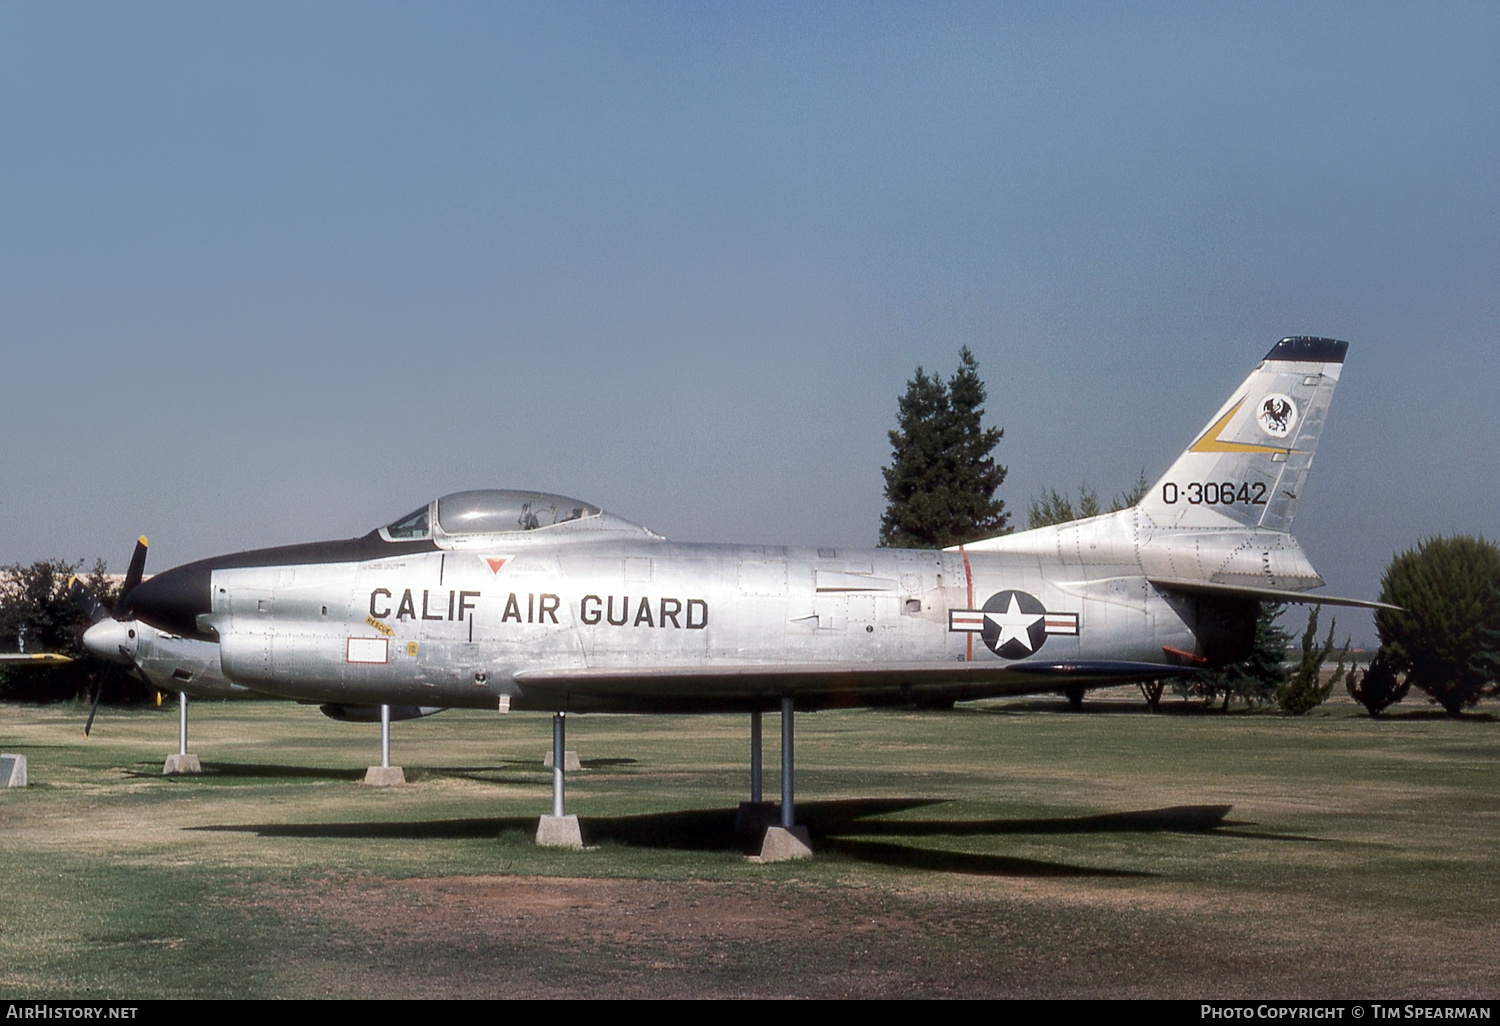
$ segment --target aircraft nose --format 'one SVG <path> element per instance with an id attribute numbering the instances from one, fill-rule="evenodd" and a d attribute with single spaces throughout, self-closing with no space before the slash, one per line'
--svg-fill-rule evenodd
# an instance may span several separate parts
<path id="1" fill-rule="evenodd" d="M 112 619 L 105 619 L 89 627 L 83 635 L 82 642 L 90 653 L 101 659 L 129 665 L 136 650 L 136 630 L 133 624 Z M 130 656 L 122 653 L 122 647 Z"/>
<path id="2" fill-rule="evenodd" d="M 211 611 L 211 567 L 203 562 L 180 566 L 156 575 L 136 586 L 122 599 L 120 615 L 124 618 L 137 618 L 160 630 L 188 637 L 205 638 L 204 633 L 197 626 L 197 616 Z"/>

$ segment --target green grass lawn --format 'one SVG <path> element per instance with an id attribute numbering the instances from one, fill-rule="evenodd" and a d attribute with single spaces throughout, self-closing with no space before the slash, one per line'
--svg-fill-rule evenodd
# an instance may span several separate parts
<path id="1" fill-rule="evenodd" d="M 0 994 L 8 997 L 721 995 L 898 996 L 1496 996 L 1500 908 L 1500 725 L 1486 715 L 1455 721 L 1416 709 L 1376 723 L 1345 702 L 1300 718 L 1203 712 L 1102 699 L 1071 715 L 1060 700 L 981 704 L 949 712 L 829 711 L 797 717 L 798 818 L 812 829 L 815 859 L 761 866 L 743 858 L 755 845 L 731 831 L 736 803 L 748 796 L 748 717 L 570 716 L 568 738 L 586 767 L 569 778 L 569 811 L 579 814 L 591 851 L 538 850 L 529 840 L 537 816 L 550 810 L 549 717 L 457 711 L 393 727 L 393 762 L 404 765 L 410 786 L 386 790 L 359 785 L 365 766 L 378 761 L 378 726 L 333 723 L 313 708 L 280 703 L 195 703 L 189 743 L 206 770 L 200 778 L 161 778 L 161 760 L 176 747 L 176 709 L 104 710 L 86 742 L 76 707 L 0 706 L 0 750 L 28 755 L 32 787 L 0 792 Z M 766 717 L 767 796 L 777 795 L 777 717 Z"/>

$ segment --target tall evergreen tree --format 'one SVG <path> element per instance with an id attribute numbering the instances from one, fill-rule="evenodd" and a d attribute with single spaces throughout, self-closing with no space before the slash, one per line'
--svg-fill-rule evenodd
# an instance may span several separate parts
<path id="1" fill-rule="evenodd" d="M 898 428 L 889 433 L 893 451 L 891 464 L 883 469 L 887 507 L 882 518 L 880 544 L 887 547 L 941 548 L 1008 532 L 1008 515 L 994 494 L 1004 480 L 1007 469 L 996 462 L 992 452 L 1003 436 L 1003 429 L 983 427 L 984 404 L 987 396 L 971 351 L 965 346 L 960 352 L 960 367 L 946 384 L 918 367 L 898 405 Z"/>

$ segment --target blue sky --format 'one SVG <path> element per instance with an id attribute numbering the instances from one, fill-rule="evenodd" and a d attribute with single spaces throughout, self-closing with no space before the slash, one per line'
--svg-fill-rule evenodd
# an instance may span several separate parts
<path id="1" fill-rule="evenodd" d="M 1162 472 L 1277 337 L 1320 333 L 1352 343 L 1296 534 L 1335 592 L 1373 597 L 1389 556 L 1433 533 L 1500 534 L 1493 394 L 1500 357 L 1500 8 L 1492 4 L 65 4 L 0 5 L 0 340 L 10 389 L 0 414 L 0 561 L 103 556 L 121 566 L 138 532 L 152 538 L 152 568 L 237 548 L 361 533 L 441 492 L 491 485 L 573 493 L 681 540 L 873 545 L 897 398 L 917 365 L 950 374 L 963 344 L 977 354 L 1010 475 L 1000 494 L 1017 514 L 1044 488 L 1091 485 L 1107 496 Z"/>

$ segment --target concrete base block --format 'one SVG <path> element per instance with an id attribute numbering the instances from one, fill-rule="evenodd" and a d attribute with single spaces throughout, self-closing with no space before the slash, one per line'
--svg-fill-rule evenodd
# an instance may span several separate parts
<path id="1" fill-rule="evenodd" d="M 779 824 L 780 817 L 779 804 L 772 802 L 752 802 L 747 801 L 739 803 L 734 828 L 737 834 L 758 835 L 768 827 Z"/>
<path id="2" fill-rule="evenodd" d="M 789 828 L 775 826 L 767 828 L 760 855 L 751 857 L 753 861 L 765 863 L 810 857 L 813 853 L 811 848 L 807 829 L 799 825 Z"/>
<path id="3" fill-rule="evenodd" d="M 403 768 L 398 766 L 383 767 L 379 766 L 368 767 L 362 783 L 369 786 L 385 787 L 405 785 L 406 781 Z"/>
<path id="4" fill-rule="evenodd" d="M 27 756 L 23 755 L 6 753 L 0 755 L 0 786 L 7 787 L 27 787 L 28 783 Z"/>
<path id="5" fill-rule="evenodd" d="M 539 846 L 550 846 L 583 849 L 583 844 L 577 815 L 555 816 L 548 815 L 540 817 L 535 843 Z"/>
<path id="6" fill-rule="evenodd" d="M 563 768 L 566 773 L 582 769 L 577 750 L 565 750 Z M 553 752 L 549 750 L 544 757 L 544 767 L 549 769 L 553 768 L 554 762 Z"/>
<path id="7" fill-rule="evenodd" d="M 194 754 L 172 754 L 167 757 L 163 769 L 163 776 L 176 775 L 194 775 L 202 773 L 199 757 Z"/>

